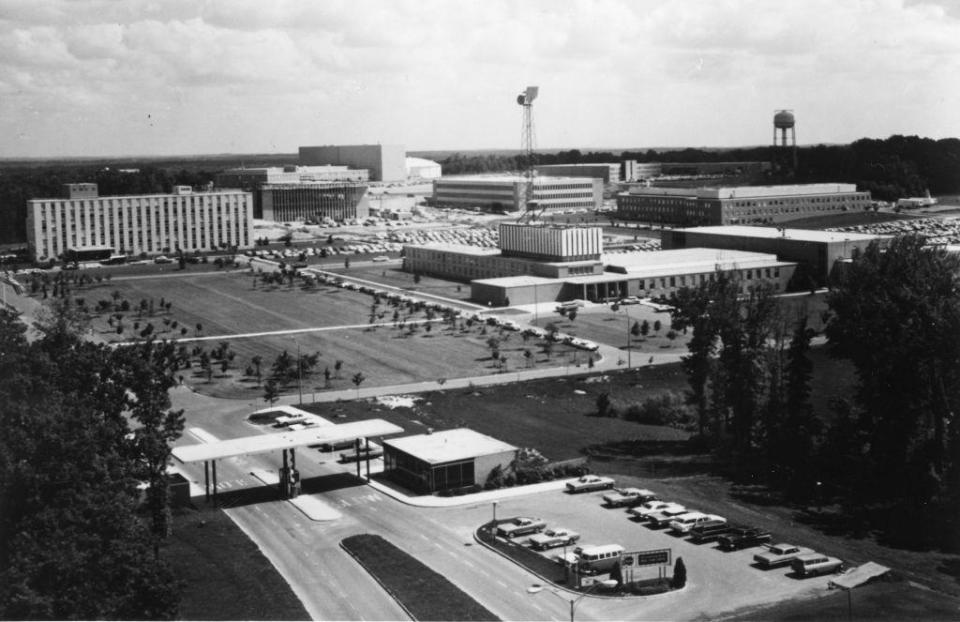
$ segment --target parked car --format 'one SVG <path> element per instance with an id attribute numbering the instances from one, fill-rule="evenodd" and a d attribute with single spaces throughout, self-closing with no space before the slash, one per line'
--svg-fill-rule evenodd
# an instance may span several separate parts
<path id="1" fill-rule="evenodd" d="M 618 304 L 623 305 L 629 305 L 640 304 L 640 299 L 635 296 L 630 296 L 620 299 Z"/>
<path id="2" fill-rule="evenodd" d="M 571 493 L 576 493 L 613 488 L 616 482 L 611 478 L 603 476 L 591 475 L 585 475 L 573 481 L 566 483 L 566 490 Z"/>
<path id="3" fill-rule="evenodd" d="M 650 514 L 647 520 L 648 526 L 659 529 L 668 526 L 677 516 L 691 512 L 697 512 L 694 510 L 689 510 L 681 505 L 677 507 L 667 508 Z"/>
<path id="4" fill-rule="evenodd" d="M 685 507 L 677 503 L 661 501 L 650 501 L 628 510 L 628 514 L 638 521 L 645 521 L 653 514 L 663 510 L 678 509 L 677 514 L 687 511 Z"/>
<path id="5" fill-rule="evenodd" d="M 792 560 L 791 565 L 792 570 L 800 577 L 806 577 L 837 572 L 841 570 L 843 566 L 843 561 L 835 557 L 831 557 L 815 552 L 801 555 Z"/>
<path id="6" fill-rule="evenodd" d="M 386 262 L 390 260 L 391 259 L 387 256 L 381 255 L 380 256 L 376 256 L 372 258 L 373 263 L 374 262 Z"/>
<path id="7" fill-rule="evenodd" d="M 718 544 L 720 549 L 729 551 L 742 549 L 770 542 L 772 538 L 770 533 L 762 529 L 751 527 L 733 527 L 727 532 L 718 537 Z"/>
<path id="8" fill-rule="evenodd" d="M 679 535 L 685 535 L 689 533 L 693 527 L 711 522 L 715 522 L 725 523 L 726 521 L 723 517 L 696 512 L 692 512 L 676 516 L 669 524 L 670 531 Z"/>
<path id="9" fill-rule="evenodd" d="M 605 506 L 611 508 L 637 505 L 643 503 L 657 499 L 657 494 L 649 490 L 629 487 L 627 488 L 615 488 L 612 492 L 603 495 L 603 502 Z"/>
<path id="10" fill-rule="evenodd" d="M 546 522 L 539 518 L 522 517 L 518 517 L 508 521 L 501 523 L 497 526 L 497 534 L 504 537 L 510 538 L 522 535 L 530 534 L 542 531 L 546 526 Z"/>
<path id="11" fill-rule="evenodd" d="M 529 540 L 532 548 L 539 550 L 544 550 L 561 546 L 573 544 L 579 540 L 580 535 L 572 530 L 564 528 L 553 528 L 531 536 Z"/>
<path id="12" fill-rule="evenodd" d="M 811 549 L 800 547 L 789 544 L 781 543 L 769 547 L 766 552 L 754 555 L 754 561 L 763 568 L 771 568 L 788 564 L 798 557 L 813 552 Z"/>
<path id="13" fill-rule="evenodd" d="M 708 521 L 695 526 L 690 529 L 690 541 L 697 544 L 717 539 L 731 530 L 731 526 L 725 520 Z"/>

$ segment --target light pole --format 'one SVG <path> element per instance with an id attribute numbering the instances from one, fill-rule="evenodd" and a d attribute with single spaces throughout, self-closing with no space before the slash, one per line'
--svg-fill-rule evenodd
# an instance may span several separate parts
<path id="1" fill-rule="evenodd" d="M 492 504 L 493 520 L 492 520 L 494 528 L 495 530 L 496 526 L 496 513 L 498 502 L 499 501 L 493 501 Z"/>
<path id="2" fill-rule="evenodd" d="M 575 598 L 569 598 L 554 589 L 549 590 L 549 592 L 569 602 L 570 610 L 570 622 L 575 622 L 575 610 L 580 601 L 598 587 L 602 585 L 600 582 L 596 582 L 591 585 L 578 596 Z"/>
<path id="3" fill-rule="evenodd" d="M 302 384 L 302 365 L 301 348 L 298 340 L 294 339 L 297 346 L 297 351 L 298 387 L 299 405 L 303 405 Z"/>

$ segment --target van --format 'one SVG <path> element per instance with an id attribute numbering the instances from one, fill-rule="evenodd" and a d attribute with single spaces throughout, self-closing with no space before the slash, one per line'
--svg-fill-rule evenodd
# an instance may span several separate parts
<path id="1" fill-rule="evenodd" d="M 619 564 L 624 551 L 622 546 L 614 544 L 606 545 L 578 547 L 573 551 L 578 555 L 578 571 L 585 574 L 595 574 L 609 571 Z"/>
<path id="2" fill-rule="evenodd" d="M 842 568 L 843 564 L 842 560 L 817 553 L 808 553 L 797 557 L 791 563 L 791 567 L 795 574 L 801 577 L 807 577 L 836 572 Z"/>

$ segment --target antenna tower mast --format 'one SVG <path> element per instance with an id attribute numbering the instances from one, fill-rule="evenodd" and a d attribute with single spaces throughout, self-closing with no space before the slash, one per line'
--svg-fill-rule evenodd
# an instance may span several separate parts
<path id="1" fill-rule="evenodd" d="M 523 107 L 523 121 L 521 141 L 523 164 L 521 173 L 524 180 L 524 192 L 523 203 L 518 221 L 523 222 L 529 218 L 535 217 L 538 210 L 536 204 L 533 200 L 535 171 L 534 166 L 534 137 L 532 107 L 533 102 L 538 95 L 539 88 L 535 86 L 528 86 L 525 91 L 517 97 L 517 103 Z"/>

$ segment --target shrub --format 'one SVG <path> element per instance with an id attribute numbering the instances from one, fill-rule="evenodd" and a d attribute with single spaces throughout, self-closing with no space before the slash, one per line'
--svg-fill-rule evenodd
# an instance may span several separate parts
<path id="1" fill-rule="evenodd" d="M 687 579 L 687 572 L 682 557 L 678 557 L 675 563 L 672 581 L 670 586 L 674 589 L 680 589 L 684 587 Z"/>
<path id="2" fill-rule="evenodd" d="M 623 413 L 624 420 L 642 424 L 655 425 L 663 425 L 683 428 L 692 423 L 694 419 L 692 409 L 686 401 L 683 396 L 668 391 L 649 398 L 638 404 L 632 404 Z"/>

